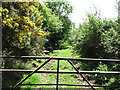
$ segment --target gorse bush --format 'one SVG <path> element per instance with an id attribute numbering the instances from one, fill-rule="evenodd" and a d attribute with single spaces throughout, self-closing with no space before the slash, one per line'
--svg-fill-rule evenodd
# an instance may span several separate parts
<path id="1" fill-rule="evenodd" d="M 6 43 L 8 43 L 10 48 L 12 46 L 19 48 L 23 48 L 29 46 L 31 42 L 32 38 L 36 38 L 36 37 L 45 35 L 45 32 L 43 32 L 41 26 L 44 19 L 41 15 L 40 11 L 39 13 L 37 6 L 38 8 L 39 4 L 34 2 L 33 3 L 27 2 L 26 3 L 22 2 L 4 2 L 2 7 L 2 20 L 3 40 L 4 38 L 3 43 L 3 49 L 7 47 Z"/>

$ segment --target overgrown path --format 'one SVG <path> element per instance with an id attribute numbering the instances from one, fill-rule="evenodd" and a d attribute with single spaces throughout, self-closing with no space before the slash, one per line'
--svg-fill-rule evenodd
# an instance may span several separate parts
<path id="1" fill-rule="evenodd" d="M 82 76 L 75 74 L 59 74 L 59 84 L 78 84 L 89 85 L 85 82 L 87 81 L 82 80 L 84 79 L 80 77 Z M 52 54 L 51 52 L 48 56 L 52 56 L 63 57 L 77 57 L 79 56 L 74 56 L 73 54 L 72 47 L 68 47 L 67 49 L 58 50 L 54 50 Z M 42 82 L 42 84 L 47 84 L 45 83 L 50 84 L 55 84 L 56 82 L 56 74 L 53 74 L 44 73 L 40 74 L 40 79 Z M 74 71 L 73 67 L 66 61 L 65 60 L 61 60 L 60 63 L 60 70 L 73 71 Z M 46 64 L 42 69 L 45 70 L 56 70 L 57 66 L 57 62 L 56 60 L 52 60 Z M 58 86 L 61 88 L 80 88 L 80 86 Z M 42 86 L 42 88 L 52 88 L 57 86 Z M 93 82 L 95 81 L 93 81 L 93 80 L 89 82 L 93 84 Z"/>

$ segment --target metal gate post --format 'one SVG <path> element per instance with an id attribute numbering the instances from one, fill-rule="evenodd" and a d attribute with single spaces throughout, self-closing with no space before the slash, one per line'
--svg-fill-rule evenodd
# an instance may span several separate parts
<path id="1" fill-rule="evenodd" d="M 58 58 L 57 67 L 57 78 L 56 82 L 57 86 L 56 84 L 56 90 L 58 90 L 59 78 L 59 62 L 60 60 Z"/>

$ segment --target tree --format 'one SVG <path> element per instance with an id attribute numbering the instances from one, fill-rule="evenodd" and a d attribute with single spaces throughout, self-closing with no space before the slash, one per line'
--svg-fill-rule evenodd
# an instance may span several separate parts
<path id="1" fill-rule="evenodd" d="M 46 49 L 51 50 L 51 51 L 55 49 L 56 45 L 58 42 L 59 32 L 61 32 L 63 27 L 62 26 L 63 24 L 59 18 L 59 17 L 54 14 L 51 9 L 50 9 L 44 5 L 39 4 L 41 5 L 39 5 L 39 10 L 42 14 L 45 19 L 43 22 L 43 27 L 42 25 L 43 30 L 47 32 L 47 37 L 46 35 L 47 41 L 47 43 L 45 45 Z"/>
<path id="2" fill-rule="evenodd" d="M 61 43 L 63 43 L 63 41 L 67 40 L 71 29 L 72 29 L 72 23 L 68 16 L 72 11 L 72 7 L 69 2 L 62 0 L 53 0 L 51 1 L 46 1 L 45 4 L 48 8 L 50 8 L 55 15 L 59 17 L 60 21 L 63 23 L 62 28 L 58 33 L 51 34 L 50 37 L 48 37 L 49 42 L 46 43 L 46 45 L 50 44 L 50 41 L 52 46 L 52 47 L 57 48 L 58 48 Z"/>
<path id="3" fill-rule="evenodd" d="M 76 45 L 76 49 L 78 52 L 79 53 L 83 55 L 83 57 L 94 58 L 119 58 L 119 47 L 120 49 L 119 44 L 120 44 L 119 41 L 119 33 L 117 20 L 102 20 L 101 18 L 91 14 L 88 14 L 88 20 L 84 22 L 84 23 L 80 25 L 78 29 L 77 29 L 75 33 L 76 33 L 76 36 L 73 38 L 75 38 L 74 42 Z"/>
<path id="4" fill-rule="evenodd" d="M 75 51 L 77 51 L 78 55 L 79 53 L 81 57 L 88 58 L 104 58 L 119 59 L 120 57 L 120 34 L 118 26 L 118 20 L 116 19 L 112 20 L 108 19 L 102 19 L 98 16 L 95 14 L 88 14 L 88 17 L 86 21 L 82 24 L 80 24 L 78 29 L 71 33 L 75 33 L 74 37 L 73 38 L 75 46 Z M 97 62 L 93 62 L 87 61 L 89 62 L 81 62 L 80 67 L 84 70 L 89 70 L 106 71 L 116 71 L 120 70 L 117 68 L 120 66 L 119 63 L 108 63 L 102 62 L 102 63 Z M 112 83 L 118 85 L 119 85 L 119 81 L 120 80 L 116 79 L 116 76 L 106 75 L 94 75 L 97 84 L 108 84 Z M 117 79 L 119 77 L 118 75 Z M 113 80 L 115 81 L 110 81 Z"/>
<path id="5" fill-rule="evenodd" d="M 68 18 L 68 16 L 72 11 L 73 9 L 69 2 L 65 0 L 52 0 L 50 1 L 46 1 L 45 4 L 46 6 L 52 9 L 52 13 L 53 12 L 58 16 L 67 16 Z"/>

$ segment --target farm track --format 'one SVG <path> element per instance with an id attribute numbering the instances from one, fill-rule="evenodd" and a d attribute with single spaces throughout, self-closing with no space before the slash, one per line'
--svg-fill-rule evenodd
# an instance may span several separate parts
<path id="1" fill-rule="evenodd" d="M 53 77 L 46 73 L 41 73 L 40 76 L 41 81 L 43 81 L 42 85 L 43 84 L 47 84 L 46 83 L 52 82 L 53 84 L 57 82 L 55 80 L 57 79 Z M 51 60 L 42 68 L 45 70 L 51 70 L 52 68 L 52 66 L 56 60 Z M 59 56 L 60 52 L 54 55 L 52 56 Z M 49 88 L 55 88 L 57 86 L 52 86 Z M 52 81 L 49 80 L 52 78 Z M 54 78 L 54 79 L 53 80 L 53 78 Z M 38 88 L 39 88 L 39 87 L 38 86 Z"/>
<path id="2" fill-rule="evenodd" d="M 40 76 L 41 81 L 43 81 L 42 85 L 43 84 L 46 84 L 44 83 L 51 84 L 55 84 L 56 82 L 56 75 L 55 77 L 56 74 L 53 75 L 45 73 L 41 73 Z M 79 75 L 72 75 L 70 76 L 75 78 L 74 79 L 73 84 L 77 84 L 88 85 L 86 81 L 84 81 L 82 77 Z M 44 70 L 52 70 L 53 66 L 52 66 L 55 62 L 57 60 L 53 60 L 49 61 L 44 67 L 43 66 Z M 61 52 L 62 54 L 62 51 L 59 52 L 55 55 L 52 56 L 58 56 L 58 58 Z M 90 80 L 92 81 L 88 81 L 93 85 L 94 85 L 94 80 Z M 49 88 L 56 88 L 56 86 L 49 86 Z M 86 89 L 90 89 L 91 90 L 91 88 L 89 87 L 83 87 Z M 73 58 L 72 51 L 70 51 L 71 55 L 72 59 Z M 60 80 L 60 83 L 64 83 L 67 81 L 63 81 L 61 82 Z M 61 86 L 61 88 L 64 88 L 68 86 L 66 86 Z M 69 82 L 69 84 L 70 84 L 70 83 Z"/>

